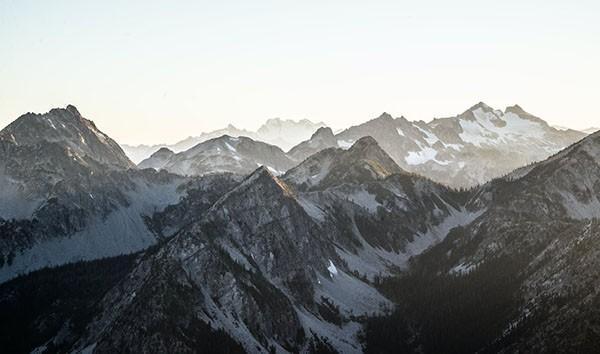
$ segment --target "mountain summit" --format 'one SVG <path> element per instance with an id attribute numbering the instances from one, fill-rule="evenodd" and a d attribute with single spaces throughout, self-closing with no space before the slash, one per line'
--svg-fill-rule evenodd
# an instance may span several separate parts
<path id="1" fill-rule="evenodd" d="M 0 139 L 16 146 L 38 146 L 42 144 L 54 144 L 69 151 L 75 158 L 80 160 L 91 159 L 112 168 L 130 168 L 135 166 L 128 158 L 117 143 L 98 129 L 92 121 L 85 119 L 72 104 L 63 109 L 57 108 L 43 114 L 26 113 L 0 131 Z"/>
<path id="2" fill-rule="evenodd" d="M 65 108 L 54 109 L 44 114 L 26 113 L 0 131 L 0 241 L 0 259 L 10 258 L 10 263 L 0 262 L 0 282 L 36 269 L 82 260 L 89 260 L 137 251 L 157 242 L 157 236 L 146 226 L 145 217 L 178 200 L 180 196 L 177 186 L 185 181 L 183 177 L 149 171 L 139 171 L 114 140 L 98 129 L 92 121 L 84 118 L 74 106 L 70 105 Z"/>
<path id="3" fill-rule="evenodd" d="M 347 150 L 336 148 L 330 148 L 319 152 L 311 156 L 297 166 L 288 171 L 282 178 L 304 189 L 324 188 L 332 185 L 344 183 L 359 183 L 372 180 L 379 180 L 396 173 L 404 172 L 379 145 L 374 138 L 367 136 L 358 140 Z"/>

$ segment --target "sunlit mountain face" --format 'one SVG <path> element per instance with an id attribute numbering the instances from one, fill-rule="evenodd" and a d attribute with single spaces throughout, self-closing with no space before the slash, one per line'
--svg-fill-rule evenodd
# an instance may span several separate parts
<path id="1" fill-rule="evenodd" d="M 270 120 L 254 134 L 236 134 L 232 128 L 197 140 L 183 148 L 159 147 L 136 165 L 118 143 L 72 106 L 42 114 L 26 113 L 0 131 L 0 309 L 0 346 L 8 352 L 252 352 L 429 353 L 452 352 L 593 352 L 598 343 L 600 288 L 597 284 L 600 255 L 600 134 L 554 128 L 516 105 L 499 111 L 481 103 L 456 116 L 421 123 L 386 114 L 340 131 L 305 121 Z"/>

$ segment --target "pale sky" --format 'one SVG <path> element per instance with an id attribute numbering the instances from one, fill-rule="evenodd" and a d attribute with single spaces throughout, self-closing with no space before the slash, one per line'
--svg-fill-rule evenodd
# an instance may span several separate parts
<path id="1" fill-rule="evenodd" d="M 481 100 L 500 110 L 515 103 L 551 123 L 581 129 L 600 124 L 600 0 L 408 1 L 226 1 L 54 1 L 0 0 L 0 128 L 27 111 L 42 112 L 72 104 L 120 143 L 147 143 L 172 142 L 232 123 L 240 128 L 255 129 L 266 119 L 276 117 L 322 121 L 337 129 L 360 123 L 385 112 L 417 121 L 458 114 Z"/>

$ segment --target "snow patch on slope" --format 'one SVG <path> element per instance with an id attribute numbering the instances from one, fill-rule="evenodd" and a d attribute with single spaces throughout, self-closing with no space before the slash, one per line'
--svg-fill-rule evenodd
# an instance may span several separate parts
<path id="1" fill-rule="evenodd" d="M 338 274 L 337 268 L 335 266 L 331 260 L 329 260 L 329 266 L 327 268 L 329 272 L 332 277 Z"/>
<path id="2" fill-rule="evenodd" d="M 443 165 L 448 165 L 451 161 L 441 161 L 436 159 L 438 152 L 436 149 L 429 147 L 425 147 L 420 144 L 418 144 L 421 150 L 419 151 L 410 151 L 405 158 L 406 163 L 409 165 L 418 165 L 426 163 L 432 161 L 438 164 Z"/>
<path id="3" fill-rule="evenodd" d="M 423 234 L 418 234 L 415 238 L 415 240 L 407 245 L 403 254 L 409 257 L 407 259 L 411 257 L 422 253 L 432 246 L 442 241 L 452 229 L 460 226 L 467 225 L 483 214 L 484 210 L 483 209 L 476 212 L 471 212 L 463 209 L 461 210 L 452 209 L 451 207 L 452 213 L 440 223 L 432 227 L 426 232 Z"/>
<path id="4" fill-rule="evenodd" d="M 574 219 L 580 220 L 587 219 L 600 218 L 600 201 L 594 196 L 592 196 L 591 200 L 587 203 L 577 200 L 572 194 L 568 193 L 560 193 L 563 199 L 563 204 L 569 216 Z"/>
<path id="5" fill-rule="evenodd" d="M 376 199 L 376 196 L 361 188 L 348 195 L 348 199 L 353 203 L 362 207 L 369 211 L 371 213 L 375 213 L 381 205 Z"/>
<path id="6" fill-rule="evenodd" d="M 507 144 L 525 136 L 535 139 L 544 139 L 544 130 L 541 124 L 537 122 L 522 118 L 516 114 L 510 112 L 503 114 L 500 112 L 485 112 L 482 108 L 478 108 L 472 112 L 476 119 L 475 121 L 461 119 L 459 123 L 463 131 L 459 136 L 464 141 L 480 147 L 483 145 L 492 145 Z M 499 120 L 503 122 L 503 126 L 498 126 L 493 122 L 498 122 Z"/>

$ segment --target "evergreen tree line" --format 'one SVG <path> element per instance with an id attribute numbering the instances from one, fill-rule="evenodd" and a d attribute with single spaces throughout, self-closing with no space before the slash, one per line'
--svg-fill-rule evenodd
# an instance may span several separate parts
<path id="1" fill-rule="evenodd" d="M 518 316 L 521 303 L 521 298 L 519 289 L 521 282 L 519 274 L 523 263 L 516 259 L 503 256 L 486 261 L 467 273 L 455 274 L 433 272 L 424 267 L 416 267 L 407 275 L 382 280 L 378 285 L 382 292 L 398 304 L 392 312 L 380 317 L 373 317 L 367 320 L 363 337 L 366 353 L 405 353 L 414 352 L 437 353 L 469 353 L 486 350 L 502 335 L 512 319 Z"/>

